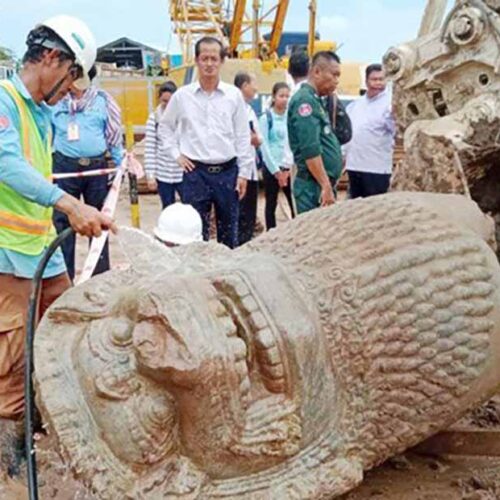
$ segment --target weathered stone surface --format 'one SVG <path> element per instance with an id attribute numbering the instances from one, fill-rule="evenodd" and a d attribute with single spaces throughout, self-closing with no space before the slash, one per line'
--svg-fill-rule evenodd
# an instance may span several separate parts
<path id="1" fill-rule="evenodd" d="M 400 138 L 404 136 L 405 158 L 395 168 L 391 189 L 398 191 L 422 191 L 465 194 L 475 200 L 482 210 L 495 218 L 497 226 L 497 241 L 500 241 L 500 117 L 500 79 L 498 71 L 498 62 L 500 58 L 500 1 L 471 1 L 458 0 L 440 28 L 411 42 L 389 50 L 384 58 L 387 73 L 394 83 L 393 106 Z M 433 21 L 440 18 L 440 12 L 429 11 L 429 20 L 425 26 L 432 26 Z M 433 7 L 438 11 L 442 4 Z"/>
<path id="2" fill-rule="evenodd" d="M 457 420 L 465 411 L 489 398 L 498 388 L 500 377 L 500 269 L 492 247 L 492 225 L 474 203 L 461 196 L 420 193 L 397 193 L 351 202 L 305 214 L 233 252 L 215 244 L 194 245 L 170 251 L 135 233 L 126 250 L 139 258 L 131 270 L 104 274 L 67 293 L 53 306 L 37 332 L 35 351 L 38 404 L 68 463 L 97 498 L 171 498 L 326 499 L 347 492 L 362 480 L 364 471 L 418 443 Z"/>

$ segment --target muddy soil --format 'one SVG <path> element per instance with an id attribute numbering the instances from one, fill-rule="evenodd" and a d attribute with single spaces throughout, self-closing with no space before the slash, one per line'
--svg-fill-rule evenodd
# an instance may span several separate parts
<path id="1" fill-rule="evenodd" d="M 393 500 L 493 500 L 500 499 L 500 458 L 430 457 L 421 456 L 410 452 L 392 459 L 380 467 L 368 472 L 362 485 L 348 494 L 342 497 L 342 500 L 366 500 L 370 499 Z"/>
<path id="2" fill-rule="evenodd" d="M 364 482 L 358 488 L 343 496 L 341 500 L 492 500 L 500 499 L 500 457 L 483 457 L 479 458 L 457 457 L 435 457 L 418 455 L 412 451 L 390 460 L 381 466 L 366 473 Z M 52 444 L 45 438 L 40 442 L 38 455 L 40 499 L 73 500 L 92 500 L 93 496 L 87 493 L 84 488 L 73 479 L 71 473 L 55 452 L 46 448 Z M 0 480 L 0 500 L 24 500 L 28 498 L 24 480 L 7 482 Z"/>

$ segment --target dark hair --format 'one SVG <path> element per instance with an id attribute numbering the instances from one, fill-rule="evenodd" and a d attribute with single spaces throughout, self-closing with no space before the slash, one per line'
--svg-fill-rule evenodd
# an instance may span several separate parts
<path id="1" fill-rule="evenodd" d="M 95 80 L 94 79 L 97 75 L 97 68 L 94 64 L 89 71 L 88 74 L 88 76 L 90 80 L 91 81 Z"/>
<path id="2" fill-rule="evenodd" d="M 174 94 L 177 90 L 177 85 L 172 81 L 169 81 L 162 83 L 158 90 L 158 94 L 159 98 L 162 94 L 166 93 L 169 93 Z"/>
<path id="3" fill-rule="evenodd" d="M 29 32 L 26 42 L 28 47 L 23 57 L 22 62 L 25 63 L 37 63 L 41 61 L 45 53 L 55 49 L 59 51 L 58 59 L 61 63 L 69 60 L 73 61 L 75 60 L 75 56 L 73 52 L 69 47 L 54 31 L 47 27 L 41 26 Z"/>
<path id="4" fill-rule="evenodd" d="M 376 63 L 368 65 L 365 71 L 365 75 L 366 79 L 368 79 L 372 72 L 379 72 L 383 71 L 383 69 L 382 65 L 378 63 Z"/>
<path id="5" fill-rule="evenodd" d="M 278 82 L 273 85 L 272 92 L 271 107 L 274 107 L 275 103 L 275 98 L 279 91 L 285 89 L 290 90 L 290 86 L 285 82 Z"/>
<path id="6" fill-rule="evenodd" d="M 313 56 L 312 62 L 312 66 L 315 66 L 323 62 L 336 62 L 340 64 L 341 62 L 340 57 L 333 51 L 320 51 Z"/>
<path id="7" fill-rule="evenodd" d="M 298 78 L 307 77 L 309 72 L 310 62 L 309 57 L 306 51 L 302 50 L 299 50 L 292 53 L 289 60 L 288 71 L 290 75 L 294 78 Z"/>
<path id="8" fill-rule="evenodd" d="M 215 44 L 219 45 L 220 49 L 220 56 L 222 60 L 224 60 L 226 55 L 226 51 L 221 41 L 218 39 L 214 37 L 210 36 L 204 36 L 196 42 L 195 47 L 195 57 L 198 58 L 201 53 L 201 45 L 204 44 Z"/>
<path id="9" fill-rule="evenodd" d="M 241 89 L 242 88 L 244 84 L 250 84 L 253 78 L 251 74 L 245 71 L 239 71 L 235 76 L 234 80 L 234 84 L 237 88 Z"/>

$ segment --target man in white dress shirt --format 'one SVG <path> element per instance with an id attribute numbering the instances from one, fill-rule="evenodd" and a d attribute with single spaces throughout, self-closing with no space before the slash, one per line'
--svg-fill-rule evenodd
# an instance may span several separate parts
<path id="1" fill-rule="evenodd" d="M 184 203 L 190 204 L 199 212 L 203 222 L 203 238 L 209 240 L 210 216 L 212 206 L 215 207 L 218 241 L 234 249 L 238 244 L 238 201 L 245 196 L 247 181 L 251 176 L 254 163 L 254 152 L 252 146 L 246 106 L 240 91 L 235 87 L 220 81 L 220 71 L 225 55 L 222 43 L 214 37 L 204 37 L 198 41 L 195 47 L 195 58 L 199 80 L 178 90 L 173 96 L 169 103 L 166 111 L 161 118 L 159 134 L 163 142 L 163 147 L 167 153 L 175 158 L 184 171 Z"/>
<path id="2" fill-rule="evenodd" d="M 248 118 L 248 123 L 251 133 L 251 144 L 254 150 L 254 161 L 251 176 L 247 184 L 246 196 L 240 200 L 239 211 L 239 245 L 243 245 L 253 238 L 257 216 L 258 192 L 258 180 L 256 148 L 260 146 L 263 141 L 257 117 L 251 103 L 255 98 L 258 92 L 257 79 L 255 75 L 245 71 L 241 71 L 236 74 L 234 81 L 234 85 L 239 88 L 246 103 Z"/>
<path id="3" fill-rule="evenodd" d="M 346 109 L 352 123 L 352 139 L 344 148 L 346 167 L 349 177 L 351 198 L 366 197 L 386 193 L 389 187 L 392 170 L 395 124 L 392 114 L 392 95 L 386 87 L 386 80 L 383 68 L 380 64 L 372 64 L 366 68 L 366 78 L 367 92 L 363 97 L 350 103 Z"/>

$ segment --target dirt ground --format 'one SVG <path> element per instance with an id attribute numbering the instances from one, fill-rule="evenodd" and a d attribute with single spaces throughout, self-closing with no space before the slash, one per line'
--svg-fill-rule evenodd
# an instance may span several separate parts
<path id="1" fill-rule="evenodd" d="M 364 482 L 358 488 L 343 496 L 341 500 L 489 500 L 500 499 L 500 457 L 445 457 L 427 456 L 412 451 L 392 459 L 381 466 L 366 473 Z M 70 472 L 55 452 L 49 449 L 51 445 L 48 438 L 43 438 L 39 444 L 38 458 L 40 499 L 75 500 L 93 500 L 92 496 L 73 480 Z M 3 482 L 0 478 L 0 500 L 27 500 L 26 489 L 20 481 Z"/>
<path id="2" fill-rule="evenodd" d="M 370 499 L 395 500 L 485 500 L 500 499 L 500 457 L 440 456 L 427 456 L 411 451 L 403 455 L 392 459 L 378 468 L 368 472 L 362 485 L 353 491 L 343 496 L 343 500 L 366 500 Z M 39 482 L 41 499 L 78 500 L 89 500 L 93 497 L 86 494 L 72 478 L 71 473 L 54 451 L 49 438 L 44 436 L 39 443 L 38 461 L 40 473 Z M 498 432 L 498 440 L 500 440 L 500 397 L 471 413 L 459 423 L 460 427 L 470 429 L 486 429 Z M 160 210 L 159 198 L 155 195 L 141 195 L 141 228 L 151 233 Z M 19 500 L 27 498 L 26 489 L 22 481 L 7 481 L 0 478 L 0 500 Z M 130 225 L 130 213 L 127 196 L 124 192 L 120 198 L 117 219 L 119 224 Z M 112 266 L 118 268 L 125 265 L 115 237 L 111 239 Z M 81 239 L 78 246 L 77 269 L 81 269 L 88 244 Z M 278 222 L 286 220 L 287 205 L 284 198 L 277 212 Z M 259 211 L 259 218 L 263 222 L 263 204 L 261 201 Z"/>

